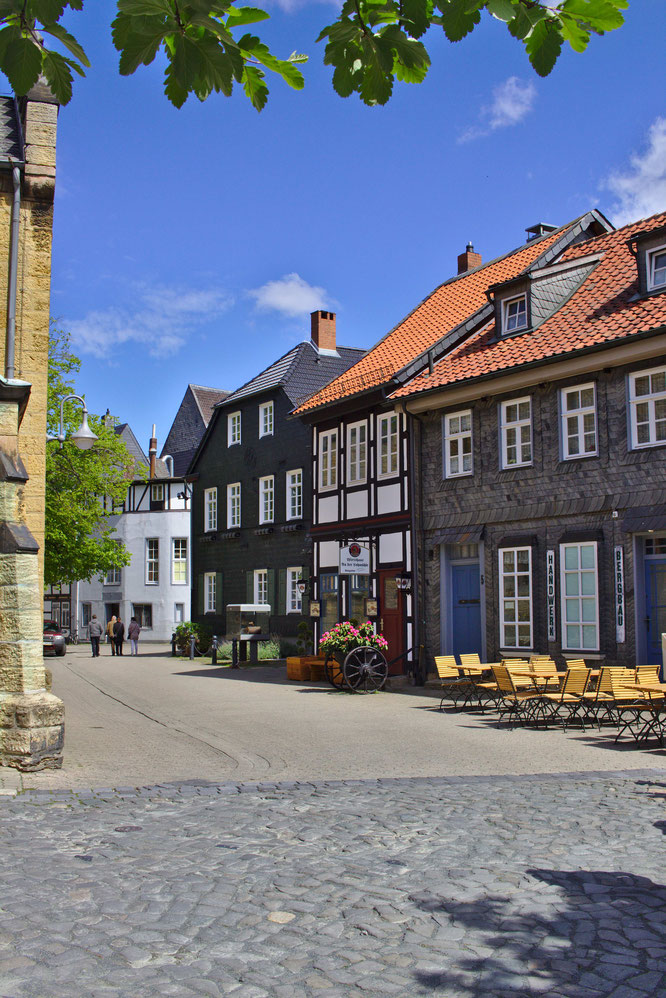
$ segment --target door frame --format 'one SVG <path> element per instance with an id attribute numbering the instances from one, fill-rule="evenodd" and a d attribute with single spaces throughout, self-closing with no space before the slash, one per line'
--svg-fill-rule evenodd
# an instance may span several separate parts
<path id="1" fill-rule="evenodd" d="M 483 540 L 478 540 L 478 554 L 476 558 L 462 559 L 451 558 L 449 554 L 449 545 L 442 543 L 440 549 L 440 654 L 451 654 L 453 642 L 452 621 L 453 611 L 452 602 L 453 594 L 452 565 L 478 565 L 479 575 L 480 606 L 481 652 L 482 661 L 487 661 L 487 628 L 485 570 L 485 553 Z"/>
<path id="2" fill-rule="evenodd" d="M 379 615 L 378 624 L 380 624 L 384 616 L 384 577 L 393 578 L 404 573 L 404 569 L 395 568 L 382 568 L 377 570 L 377 587 L 379 603 Z M 409 649 L 406 640 L 406 604 L 404 590 L 396 589 L 398 606 L 397 610 L 400 628 L 400 644 L 399 653 L 403 654 Z M 407 673 L 407 658 L 403 657 L 391 666 L 390 661 L 396 656 L 389 651 L 387 657 L 390 675 L 401 675 Z M 379 627 L 380 633 L 384 631 Z"/>

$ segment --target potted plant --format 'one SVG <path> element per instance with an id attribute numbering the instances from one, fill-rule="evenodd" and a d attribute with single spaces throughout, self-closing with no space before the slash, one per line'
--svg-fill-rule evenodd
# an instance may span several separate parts
<path id="1" fill-rule="evenodd" d="M 327 656 L 333 655 L 341 664 L 350 651 L 356 648 L 366 646 L 374 647 L 383 652 L 387 650 L 388 644 L 385 638 L 380 634 L 375 633 L 372 622 L 368 620 L 364 623 L 357 625 L 352 621 L 344 621 L 337 624 L 322 635 L 319 644 L 319 651 Z"/>

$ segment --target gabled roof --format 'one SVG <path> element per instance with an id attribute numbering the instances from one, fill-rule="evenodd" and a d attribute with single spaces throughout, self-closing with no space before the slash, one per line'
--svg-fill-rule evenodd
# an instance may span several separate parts
<path id="1" fill-rule="evenodd" d="M 436 363 L 432 372 L 425 371 L 393 393 L 392 398 L 402 398 L 468 381 L 492 376 L 527 365 L 542 364 L 554 359 L 616 343 L 666 326 L 666 292 L 640 297 L 637 262 L 630 244 L 637 233 L 664 225 L 666 217 L 663 213 L 568 248 L 557 263 L 564 263 L 597 254 L 600 262 L 588 268 L 580 286 L 554 313 L 535 329 L 501 339 L 496 336 L 494 318 Z"/>
<path id="2" fill-rule="evenodd" d="M 490 285 L 515 278 L 532 267 L 544 266 L 562 254 L 565 249 L 577 240 L 583 240 L 590 229 L 594 232 L 607 231 L 613 227 L 598 211 L 591 211 L 564 226 L 535 239 L 500 257 L 448 280 L 438 287 L 367 353 L 360 361 L 298 408 L 295 413 L 303 414 L 319 407 L 343 401 L 371 388 L 390 383 L 404 369 L 426 356 L 441 343 L 441 350 L 449 349 L 452 344 L 449 338 L 452 332 L 471 320 L 478 322 L 477 312 L 490 311 L 486 291 Z"/>
<path id="3" fill-rule="evenodd" d="M 149 462 L 131 428 L 128 423 L 121 423 L 114 426 L 115 433 L 121 438 L 131 456 L 138 462 L 148 467 Z"/>
<path id="4" fill-rule="evenodd" d="M 207 426 L 212 416 L 215 405 L 227 398 L 230 392 L 222 390 L 191 384 L 187 386 L 190 389 L 200 411 L 205 426 Z"/>
<path id="5" fill-rule="evenodd" d="M 294 347 L 263 371 L 240 388 L 229 395 L 220 405 L 226 407 L 246 397 L 259 394 L 274 388 L 282 387 L 292 404 L 297 405 L 316 392 L 325 384 L 339 375 L 362 357 L 366 352 L 360 348 L 337 347 L 336 354 L 320 353 L 312 342 L 303 342 Z"/>

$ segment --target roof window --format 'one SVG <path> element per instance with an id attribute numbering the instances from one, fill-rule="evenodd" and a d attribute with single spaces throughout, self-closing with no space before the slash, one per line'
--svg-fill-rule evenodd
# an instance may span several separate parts
<path id="1" fill-rule="evenodd" d="M 666 288 L 666 246 L 662 246 L 648 253 L 647 266 L 648 289 L 651 290 Z"/>
<path id="2" fill-rule="evenodd" d="M 516 297 L 505 299 L 502 303 L 502 333 L 504 334 L 520 330 L 527 327 L 527 298 L 525 293 Z"/>

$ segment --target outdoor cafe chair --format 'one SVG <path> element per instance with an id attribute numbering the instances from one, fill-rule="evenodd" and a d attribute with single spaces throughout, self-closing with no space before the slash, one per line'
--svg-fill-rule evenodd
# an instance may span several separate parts
<path id="1" fill-rule="evenodd" d="M 460 653 L 459 657 L 461 665 L 474 670 L 479 674 L 471 677 L 475 693 L 477 694 L 478 700 L 478 705 L 482 710 L 489 706 L 489 701 L 494 701 L 497 697 L 498 693 L 497 682 L 493 679 L 483 679 L 481 675 L 485 672 L 490 672 L 495 663 L 481 663 L 479 653 Z"/>
<path id="2" fill-rule="evenodd" d="M 622 706 L 619 710 L 619 729 L 614 740 L 616 744 L 625 731 L 629 732 L 637 743 L 648 739 L 652 734 L 658 739 L 660 746 L 664 746 L 664 733 L 666 725 L 666 700 L 663 693 L 651 698 L 644 698 Z"/>
<path id="3" fill-rule="evenodd" d="M 509 671 L 512 677 L 513 682 L 517 690 L 536 690 L 536 686 L 529 661 L 522 659 L 503 659 L 501 665 Z M 524 675 L 528 673 L 531 675 Z"/>
<path id="4" fill-rule="evenodd" d="M 533 686 L 530 690 L 518 689 L 508 668 L 504 665 L 495 665 L 493 669 L 498 689 L 498 698 L 497 705 L 499 712 L 499 723 L 507 715 L 512 729 L 515 721 L 522 723 L 539 714 L 541 695 Z"/>
<path id="5" fill-rule="evenodd" d="M 625 684 L 630 680 L 631 672 L 621 667 L 602 667 L 595 690 L 587 690 L 583 698 L 587 718 L 591 715 L 600 730 L 602 721 L 607 721 L 612 724 L 620 725 L 620 711 L 640 698 L 640 691 L 633 690 Z"/>
<path id="6" fill-rule="evenodd" d="M 455 708 L 460 697 L 464 697 L 465 704 L 469 697 L 472 684 L 469 677 L 460 675 L 460 671 L 454 655 L 435 656 L 435 664 L 440 681 L 442 694 L 439 708 L 441 711 L 445 700 L 451 700 Z"/>
<path id="7" fill-rule="evenodd" d="M 571 720 L 579 715 L 584 702 L 584 695 L 588 686 L 590 673 L 590 669 L 568 668 L 565 674 L 561 689 L 557 692 L 544 692 L 542 698 L 544 706 L 547 712 L 547 719 L 557 718 L 561 720 L 564 732 Z M 584 731 L 584 719 L 580 715 L 581 724 Z"/>

